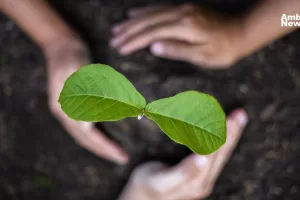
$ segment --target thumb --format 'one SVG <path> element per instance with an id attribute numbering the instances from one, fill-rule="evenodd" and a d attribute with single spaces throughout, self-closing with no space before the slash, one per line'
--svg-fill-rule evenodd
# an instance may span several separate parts
<path id="1" fill-rule="evenodd" d="M 203 53 L 202 55 L 197 53 L 197 57 L 193 55 L 198 51 L 195 49 L 199 47 L 182 41 L 167 40 L 169 41 L 158 41 L 152 44 L 150 48 L 151 53 L 156 56 L 164 58 L 168 58 L 168 59 L 185 61 L 194 63 L 198 63 L 199 60 L 204 60 Z"/>
<path id="2" fill-rule="evenodd" d="M 171 168 L 161 171 L 151 178 L 149 182 L 151 184 L 152 188 L 158 190 L 156 191 L 165 192 L 170 191 L 186 183 L 190 180 L 191 180 L 201 172 L 201 171 L 208 162 L 208 157 L 206 156 L 201 156 L 194 154 L 192 154 L 175 166 Z"/>

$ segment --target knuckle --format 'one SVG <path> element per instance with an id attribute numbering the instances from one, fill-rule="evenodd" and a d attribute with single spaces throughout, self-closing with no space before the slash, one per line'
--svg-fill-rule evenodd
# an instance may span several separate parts
<path id="1" fill-rule="evenodd" d="M 194 51 L 194 53 L 191 58 L 191 62 L 197 66 L 205 66 L 209 65 L 209 59 L 210 61 L 208 53 L 204 51 L 204 50 L 200 48 L 198 50 L 197 47 Z"/>
<path id="2" fill-rule="evenodd" d="M 218 54 L 221 55 L 222 55 L 223 52 L 223 68 L 228 68 L 235 64 L 238 60 L 236 55 L 234 46 L 235 46 L 230 39 L 228 39 L 228 37 L 222 40 L 224 41 L 221 45 L 219 49 L 222 49 L 222 51 L 218 51 Z M 224 53 L 225 52 L 227 53 Z"/>

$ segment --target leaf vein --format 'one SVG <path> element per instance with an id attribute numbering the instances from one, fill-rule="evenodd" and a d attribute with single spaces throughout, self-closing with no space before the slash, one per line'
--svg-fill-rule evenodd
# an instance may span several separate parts
<path id="1" fill-rule="evenodd" d="M 201 129 L 205 130 L 206 132 L 210 133 L 222 141 L 224 140 L 219 136 L 213 133 L 208 130 L 196 125 L 197 124 L 190 123 L 192 122 L 187 122 L 183 121 L 180 119 L 175 118 L 171 116 L 165 115 L 160 114 L 147 111 L 145 112 L 147 113 L 151 113 L 155 115 L 158 115 L 163 117 L 170 118 L 177 120 L 183 123 L 187 123 L 191 125 L 193 125 L 200 128 Z"/>

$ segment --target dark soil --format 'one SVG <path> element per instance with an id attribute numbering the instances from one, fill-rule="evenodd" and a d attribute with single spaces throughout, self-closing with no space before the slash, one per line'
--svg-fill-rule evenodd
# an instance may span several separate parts
<path id="1" fill-rule="evenodd" d="M 108 63 L 126 75 L 149 101 L 192 89 L 212 94 L 218 99 L 227 112 L 239 106 L 244 107 L 249 114 L 250 121 L 238 147 L 222 174 L 210 199 L 296 200 L 300 199 L 300 76 L 300 32 L 298 31 L 272 44 L 255 54 L 241 61 L 234 67 L 226 71 L 210 71 L 196 69 L 189 64 L 158 59 L 154 57 L 146 50 L 137 53 L 130 57 L 121 57 L 114 51 L 108 47 L 109 27 L 113 23 L 124 19 L 125 11 L 129 8 L 146 5 L 155 1 L 136 0 L 125 2 L 118 0 L 72 0 L 54 0 L 53 5 L 73 27 L 77 29 L 90 45 L 95 62 Z M 100 200 L 115 200 L 134 167 L 140 163 L 152 160 L 160 160 L 173 165 L 190 153 L 185 147 L 173 143 L 150 122 L 145 119 L 139 122 L 135 119 L 124 120 L 118 123 L 105 123 L 104 127 L 108 135 L 123 145 L 130 154 L 131 162 L 126 166 L 118 166 L 95 156 L 78 146 L 62 128 L 56 119 L 51 116 L 47 106 L 45 63 L 44 58 L 40 51 L 15 24 L 3 16 L 0 16 L 0 156 L 0 200 L 30 200 L 34 199 L 53 200 Z M 202 2 L 221 11 L 230 13 L 241 12 L 250 6 L 246 1 L 207 1 Z"/>

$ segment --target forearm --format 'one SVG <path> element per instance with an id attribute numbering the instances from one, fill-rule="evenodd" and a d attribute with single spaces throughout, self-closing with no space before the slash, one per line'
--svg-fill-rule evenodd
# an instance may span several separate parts
<path id="1" fill-rule="evenodd" d="M 0 0 L 0 11 L 1 11 L 17 23 L 43 50 L 50 48 L 52 44 L 59 43 L 66 39 L 76 38 L 75 34 L 51 8 L 46 1 L 42 0 Z"/>
<path id="2" fill-rule="evenodd" d="M 291 27 L 281 27 L 281 19 L 283 14 L 289 15 L 293 15 L 300 14 L 300 0 L 263 0 L 260 4 L 248 13 L 245 16 L 242 23 L 243 25 L 242 32 L 239 44 L 240 46 L 239 51 L 240 57 L 246 56 L 251 53 L 261 48 L 271 42 L 295 30 L 300 27 L 295 26 Z"/>

